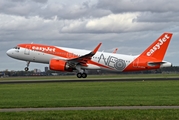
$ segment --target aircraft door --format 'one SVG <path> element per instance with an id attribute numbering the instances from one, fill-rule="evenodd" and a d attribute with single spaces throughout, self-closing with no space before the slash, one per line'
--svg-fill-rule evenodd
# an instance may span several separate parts
<path id="1" fill-rule="evenodd" d="M 139 62 L 139 58 L 136 58 L 133 63 L 133 67 L 138 67 Z"/>
<path id="2" fill-rule="evenodd" d="M 30 51 L 31 45 L 27 45 L 24 52 L 25 55 L 30 55 Z"/>

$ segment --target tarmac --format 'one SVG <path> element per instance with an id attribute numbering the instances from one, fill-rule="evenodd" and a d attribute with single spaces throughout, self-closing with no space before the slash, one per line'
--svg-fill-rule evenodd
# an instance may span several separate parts
<path id="1" fill-rule="evenodd" d="M 89 78 L 85 79 L 81 78 L 82 79 L 64 79 L 56 80 L 52 79 L 44 80 L 0 80 L 0 84 L 19 84 L 24 83 L 22 84 L 27 83 L 52 83 L 56 82 L 54 83 L 61 82 L 128 82 L 143 81 L 164 81 L 175 80 L 179 80 L 179 78 L 167 78 L 163 77 L 165 78 L 110 78 L 104 79 L 106 78 L 94 79 L 95 78 L 89 79 L 91 78 L 87 79 Z"/>
<path id="2" fill-rule="evenodd" d="M 179 109 L 179 106 L 107 106 L 105 107 L 63 107 L 47 108 L 12 108 L 4 109 L 0 109 L 0 112 L 18 112 L 27 111 L 25 112 L 30 111 L 56 111 L 75 110 L 75 111 L 78 110 L 132 110 L 136 109 L 141 110 L 156 109 Z"/>

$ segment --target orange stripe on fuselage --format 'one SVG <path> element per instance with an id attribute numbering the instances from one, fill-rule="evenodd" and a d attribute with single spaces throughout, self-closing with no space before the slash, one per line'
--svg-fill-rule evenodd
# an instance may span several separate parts
<path id="1" fill-rule="evenodd" d="M 57 56 L 70 59 L 73 58 L 77 58 L 78 56 L 70 52 L 68 52 L 62 49 L 58 48 L 54 46 L 50 46 L 39 44 L 19 44 L 18 46 L 29 49 L 30 50 L 32 50 L 45 53 L 48 54 Z"/>

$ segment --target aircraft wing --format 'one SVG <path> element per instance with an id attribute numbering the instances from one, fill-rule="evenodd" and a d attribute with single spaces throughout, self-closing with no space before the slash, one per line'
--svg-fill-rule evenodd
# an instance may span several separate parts
<path id="1" fill-rule="evenodd" d="M 96 53 L 100 47 L 102 43 L 99 43 L 97 47 L 92 51 L 89 53 L 79 57 L 67 60 L 69 63 L 76 63 L 77 64 L 78 63 L 84 66 L 86 66 L 86 64 L 90 59 L 91 61 L 92 56 L 96 54 Z"/>

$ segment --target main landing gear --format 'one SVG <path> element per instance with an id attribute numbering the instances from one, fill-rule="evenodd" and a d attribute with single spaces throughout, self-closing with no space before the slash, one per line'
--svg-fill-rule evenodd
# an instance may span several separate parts
<path id="1" fill-rule="evenodd" d="M 87 76 L 86 70 L 81 68 L 81 66 L 79 65 L 77 65 L 76 68 L 78 72 L 77 75 L 78 78 L 86 78 Z"/>
<path id="2" fill-rule="evenodd" d="M 86 78 L 87 77 L 87 73 L 77 73 L 77 77 L 80 78 Z"/>
<path id="3" fill-rule="evenodd" d="M 24 68 L 25 71 L 28 71 L 29 70 L 28 66 L 29 68 L 30 61 L 27 61 L 27 67 Z"/>

